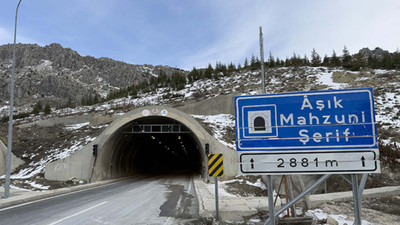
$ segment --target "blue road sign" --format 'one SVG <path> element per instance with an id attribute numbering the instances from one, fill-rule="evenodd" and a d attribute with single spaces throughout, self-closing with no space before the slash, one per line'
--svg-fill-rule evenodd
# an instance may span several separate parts
<path id="1" fill-rule="evenodd" d="M 344 165 L 346 151 L 359 158 L 360 170 L 367 170 L 365 160 L 371 160 L 367 163 L 372 163 L 368 170 L 377 169 L 376 162 L 378 153 L 377 148 L 377 136 L 373 96 L 373 92 L 371 88 L 357 89 L 304 92 L 262 95 L 235 96 L 236 130 L 236 145 L 239 156 L 239 162 L 242 167 L 244 163 L 249 171 L 261 173 L 275 163 L 278 171 L 283 173 L 282 167 L 286 166 L 293 171 L 298 168 L 297 172 L 305 171 L 296 166 L 301 163 L 301 154 L 313 152 L 320 156 L 329 157 L 323 162 L 318 161 L 322 157 L 304 158 L 304 166 L 310 160 L 314 160 L 317 167 L 326 162 L 336 162 L 334 163 L 326 163 L 328 170 L 341 171 L 334 166 L 338 162 Z M 279 153 L 285 154 L 286 159 L 280 157 Z M 353 167 L 351 171 L 357 171 L 359 167 Z M 317 171 L 324 172 L 325 170 L 320 167 Z M 372 154 L 364 154 L 364 152 L 369 150 Z M 349 170 L 348 166 L 341 170 Z M 335 155 L 336 151 L 341 156 Z M 293 154 L 293 158 L 287 155 Z M 241 172 L 245 172 L 241 166 Z M 353 153 L 358 151 L 362 153 Z"/>

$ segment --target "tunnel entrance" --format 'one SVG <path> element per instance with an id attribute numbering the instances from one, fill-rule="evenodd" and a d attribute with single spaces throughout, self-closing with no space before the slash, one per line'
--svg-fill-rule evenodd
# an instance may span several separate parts
<path id="1" fill-rule="evenodd" d="M 113 177 L 134 175 L 139 174 L 163 174 L 180 173 L 201 174 L 201 169 L 202 161 L 200 152 L 201 146 L 196 136 L 183 124 L 171 118 L 159 116 L 149 116 L 136 119 L 126 124 L 114 135 L 118 135 L 117 141 L 112 154 L 111 171 Z"/>

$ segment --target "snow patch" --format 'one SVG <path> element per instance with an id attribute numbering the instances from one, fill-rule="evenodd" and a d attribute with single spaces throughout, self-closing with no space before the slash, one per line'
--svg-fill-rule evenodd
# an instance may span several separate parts
<path id="1" fill-rule="evenodd" d="M 330 72 L 326 73 L 322 73 L 318 74 L 318 79 L 320 84 L 322 85 L 326 85 L 333 89 L 341 89 L 345 86 L 343 84 L 339 83 L 337 83 L 333 82 L 332 77 L 333 72 Z"/>
<path id="2" fill-rule="evenodd" d="M 354 220 L 351 220 L 345 215 L 328 214 L 323 211 L 324 210 L 319 209 L 316 209 L 312 210 L 308 210 L 305 214 L 306 216 L 310 216 L 319 220 L 328 219 L 326 218 L 330 217 L 338 222 L 338 225 L 346 225 L 353 224 Z M 363 220 L 361 221 L 362 225 L 373 225 L 373 224 L 367 221 Z"/>
<path id="3" fill-rule="evenodd" d="M 214 135 L 214 137 L 226 146 L 232 149 L 235 149 L 235 143 L 230 143 L 226 142 L 224 138 L 226 135 L 226 128 L 230 128 L 234 129 L 235 125 L 235 119 L 233 115 L 229 114 L 219 114 L 217 115 L 190 115 L 194 118 L 202 120 L 205 123 L 212 128 Z"/>
<path id="4" fill-rule="evenodd" d="M 74 124 L 70 125 L 66 125 L 66 129 L 69 130 L 76 130 L 89 125 L 89 122 L 85 122 L 85 123 Z"/>

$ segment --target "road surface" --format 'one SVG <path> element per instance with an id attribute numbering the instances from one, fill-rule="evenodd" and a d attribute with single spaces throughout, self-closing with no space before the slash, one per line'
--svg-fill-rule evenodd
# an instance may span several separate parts
<path id="1" fill-rule="evenodd" d="M 0 209 L 0 224 L 14 225 L 34 224 L 47 225 L 66 225 L 121 224 L 183 224 L 190 221 L 194 222 L 198 218 L 198 204 L 194 189 L 193 182 L 189 175 L 177 176 L 160 176 L 154 177 L 140 176 L 127 179 L 100 187 L 59 196 L 24 205 Z"/>

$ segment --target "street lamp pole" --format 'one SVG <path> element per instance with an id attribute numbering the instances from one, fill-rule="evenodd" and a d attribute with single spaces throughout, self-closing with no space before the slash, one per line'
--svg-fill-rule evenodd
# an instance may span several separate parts
<path id="1" fill-rule="evenodd" d="M 18 9 L 22 0 L 19 0 L 16 10 L 15 19 L 14 39 L 13 52 L 13 56 L 12 71 L 11 78 L 10 99 L 9 119 L 8 140 L 7 148 L 6 163 L 6 177 L 5 181 L 4 194 L 3 198 L 7 198 L 10 197 L 10 185 L 11 165 L 11 161 L 12 139 L 13 120 L 14 96 L 14 91 L 15 69 L 16 47 L 16 39 L 17 23 L 17 19 Z"/>

